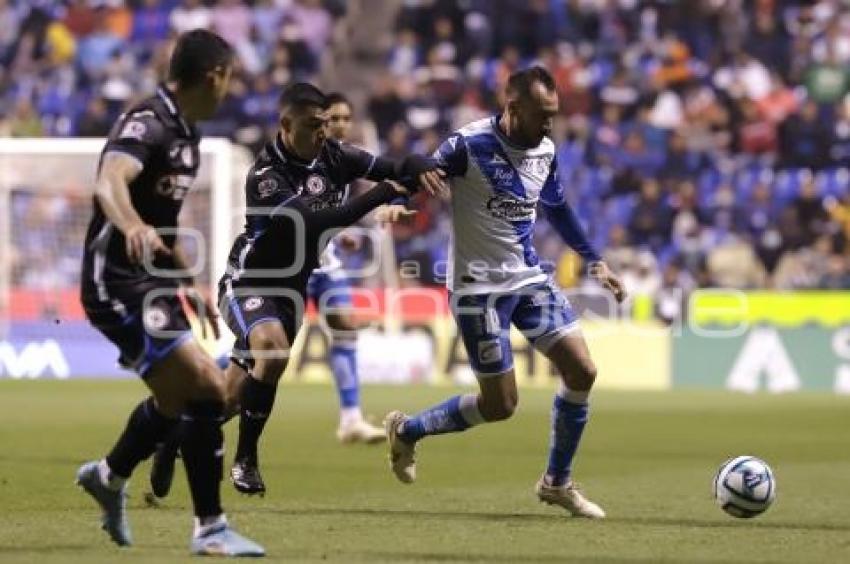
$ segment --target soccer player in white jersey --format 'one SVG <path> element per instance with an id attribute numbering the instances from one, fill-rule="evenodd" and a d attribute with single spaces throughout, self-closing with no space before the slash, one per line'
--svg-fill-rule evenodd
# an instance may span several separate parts
<path id="1" fill-rule="evenodd" d="M 440 147 L 435 156 L 450 180 L 454 226 L 449 261 L 448 284 L 451 307 L 480 386 L 480 393 L 455 396 L 412 417 L 395 410 L 384 419 L 389 441 L 391 469 L 400 481 L 411 484 L 415 479 L 415 444 L 425 436 L 464 431 L 477 424 L 505 420 L 514 413 L 518 399 L 509 334 L 511 323 L 556 366 L 561 379 L 552 410 L 551 441 L 547 468 L 535 486 L 539 500 L 562 507 L 575 516 L 603 519 L 605 512 L 576 489 L 571 477 L 572 463 L 588 418 L 588 396 L 597 374 L 573 309 L 541 266 L 532 244 L 538 202 L 561 237 L 589 264 L 589 273 L 621 301 L 626 297 L 622 285 L 593 248 L 566 200 L 558 179 L 554 144 L 548 136 L 559 107 L 554 81 L 546 70 L 536 67 L 514 73 L 508 80 L 503 114 L 471 123 L 451 135 Z"/>
<path id="2" fill-rule="evenodd" d="M 340 407 L 340 417 L 336 437 L 343 443 L 376 443 L 384 441 L 386 437 L 383 428 L 373 425 L 364 418 L 360 404 L 360 386 L 357 368 L 356 324 L 351 315 L 352 301 L 352 284 L 338 255 L 339 247 L 355 250 L 359 244 L 359 239 L 343 233 L 329 243 L 320 258 L 320 267 L 313 272 L 308 281 L 307 294 L 309 299 L 313 300 L 329 331 L 330 349 L 329 360 L 338 395 Z M 328 107 L 326 112 L 325 135 L 329 138 L 342 142 L 348 142 L 352 125 L 352 106 L 346 97 L 338 92 L 327 95 Z"/>

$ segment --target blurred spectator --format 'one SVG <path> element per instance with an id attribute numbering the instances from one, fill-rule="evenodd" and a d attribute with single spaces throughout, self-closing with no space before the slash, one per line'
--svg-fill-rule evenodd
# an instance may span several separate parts
<path id="1" fill-rule="evenodd" d="M 177 34 L 199 28 L 209 28 L 211 24 L 211 15 L 209 9 L 202 4 L 201 0 L 182 0 L 181 4 L 171 12 L 169 21 L 172 28 Z"/>
<path id="2" fill-rule="evenodd" d="M 672 215 L 668 205 L 663 201 L 659 183 L 653 179 L 645 179 L 642 183 L 638 200 L 629 221 L 629 239 L 636 245 L 647 245 L 654 250 L 659 250 L 670 238 Z"/>
<path id="3" fill-rule="evenodd" d="M 114 34 L 107 22 L 105 14 L 101 11 L 96 18 L 94 30 L 79 42 L 78 61 L 86 73 L 87 77 L 94 80 L 101 78 L 106 67 L 115 53 L 121 49 L 123 45 L 121 38 Z"/>
<path id="4" fill-rule="evenodd" d="M 108 135 L 111 125 L 111 117 L 107 111 L 107 107 L 103 99 L 99 97 L 93 97 L 89 102 L 83 115 L 81 116 L 77 126 L 77 135 L 84 137 L 102 137 Z"/>
<path id="5" fill-rule="evenodd" d="M 782 162 L 785 166 L 796 167 L 806 167 L 818 169 L 828 164 L 831 135 L 829 130 L 818 117 L 818 105 L 811 100 L 804 103 L 799 113 L 792 115 L 783 123 L 781 131 L 782 139 Z"/>
<path id="6" fill-rule="evenodd" d="M 808 245 L 812 243 L 815 238 L 825 233 L 825 228 L 828 217 L 823 201 L 817 189 L 814 178 L 808 177 L 802 184 L 799 196 L 795 198 L 792 204 L 797 216 L 802 232 L 803 244 Z"/>
<path id="7" fill-rule="evenodd" d="M 310 30 L 309 34 L 304 34 L 304 39 L 315 56 L 319 57 L 329 42 L 332 30 L 332 22 L 330 14 L 323 8 L 321 0 L 297 0 L 291 9 L 291 16 L 294 23 L 302 30 Z"/>

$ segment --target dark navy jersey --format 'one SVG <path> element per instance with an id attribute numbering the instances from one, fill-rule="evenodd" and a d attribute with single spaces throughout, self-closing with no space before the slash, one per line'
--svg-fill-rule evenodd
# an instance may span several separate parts
<path id="1" fill-rule="evenodd" d="M 245 187 L 247 208 L 245 230 L 236 240 L 229 256 L 227 273 L 221 282 L 236 286 L 271 286 L 292 288 L 302 293 L 310 273 L 319 265 L 319 257 L 331 234 L 329 230 L 351 224 L 376 206 L 391 201 L 396 195 L 389 186 L 382 186 L 379 191 L 356 198 L 342 207 L 347 198 L 348 184 L 360 177 L 378 181 L 398 176 L 394 162 L 346 144 L 326 139 L 318 157 L 311 162 L 306 162 L 288 152 L 279 137 L 265 146 L 247 175 Z"/>
<path id="2" fill-rule="evenodd" d="M 183 201 L 199 169 L 199 132 L 183 118 L 170 92 L 164 87 L 160 87 L 154 96 L 138 104 L 119 118 L 113 127 L 101 155 L 100 168 L 105 154 L 116 152 L 125 154 L 139 161 L 142 168 L 140 174 L 128 185 L 132 204 L 143 222 L 157 228 L 175 228 Z M 109 221 L 95 197 L 93 214 L 86 236 L 82 275 L 83 301 L 108 301 L 108 285 L 120 285 L 124 288 L 137 284 L 143 286 L 150 285 L 154 277 L 141 265 L 131 264 L 126 253 L 124 235 Z M 156 257 L 154 263 L 159 268 L 168 269 L 174 266 L 170 258 Z M 176 233 L 171 232 L 160 235 L 167 247 L 174 247 Z M 161 283 L 169 279 L 156 279 Z"/>

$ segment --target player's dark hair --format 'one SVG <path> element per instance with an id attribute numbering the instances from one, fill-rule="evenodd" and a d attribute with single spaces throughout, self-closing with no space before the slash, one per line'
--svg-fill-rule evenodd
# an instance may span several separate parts
<path id="1" fill-rule="evenodd" d="M 180 87 L 189 88 L 203 83 L 208 73 L 220 67 L 225 68 L 231 65 L 233 57 L 233 49 L 225 40 L 215 33 L 202 29 L 195 29 L 179 36 L 170 61 L 168 76 L 170 80 L 176 82 Z"/>
<path id="2" fill-rule="evenodd" d="M 336 104 L 345 104 L 351 109 L 352 105 L 349 99 L 343 94 L 339 92 L 332 92 L 326 95 L 327 107 L 332 106 Z"/>
<path id="3" fill-rule="evenodd" d="M 555 90 L 555 81 L 551 74 L 544 68 L 540 66 L 534 66 L 529 68 L 517 71 L 510 75 L 507 83 L 506 90 L 507 96 L 524 98 L 529 96 L 534 83 L 539 82 L 550 91 Z"/>
<path id="4" fill-rule="evenodd" d="M 328 97 L 318 88 L 310 83 L 302 82 L 297 82 L 285 88 L 279 99 L 279 109 L 282 111 L 292 108 L 300 110 L 312 106 L 317 106 L 323 109 L 328 107 Z"/>

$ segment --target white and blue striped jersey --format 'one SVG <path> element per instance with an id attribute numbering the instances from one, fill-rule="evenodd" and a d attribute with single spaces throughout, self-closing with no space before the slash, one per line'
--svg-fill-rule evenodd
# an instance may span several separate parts
<path id="1" fill-rule="evenodd" d="M 557 179 L 554 142 L 545 137 L 537 147 L 523 148 L 512 144 L 498 128 L 498 116 L 473 122 L 453 133 L 437 150 L 435 157 L 448 175 L 452 191 L 453 231 L 450 245 L 447 284 L 450 291 L 472 293 L 508 292 L 524 286 L 544 281 L 548 277 L 541 267 L 533 245 L 533 234 L 538 202 L 559 206 L 564 200 L 564 193 Z"/>

